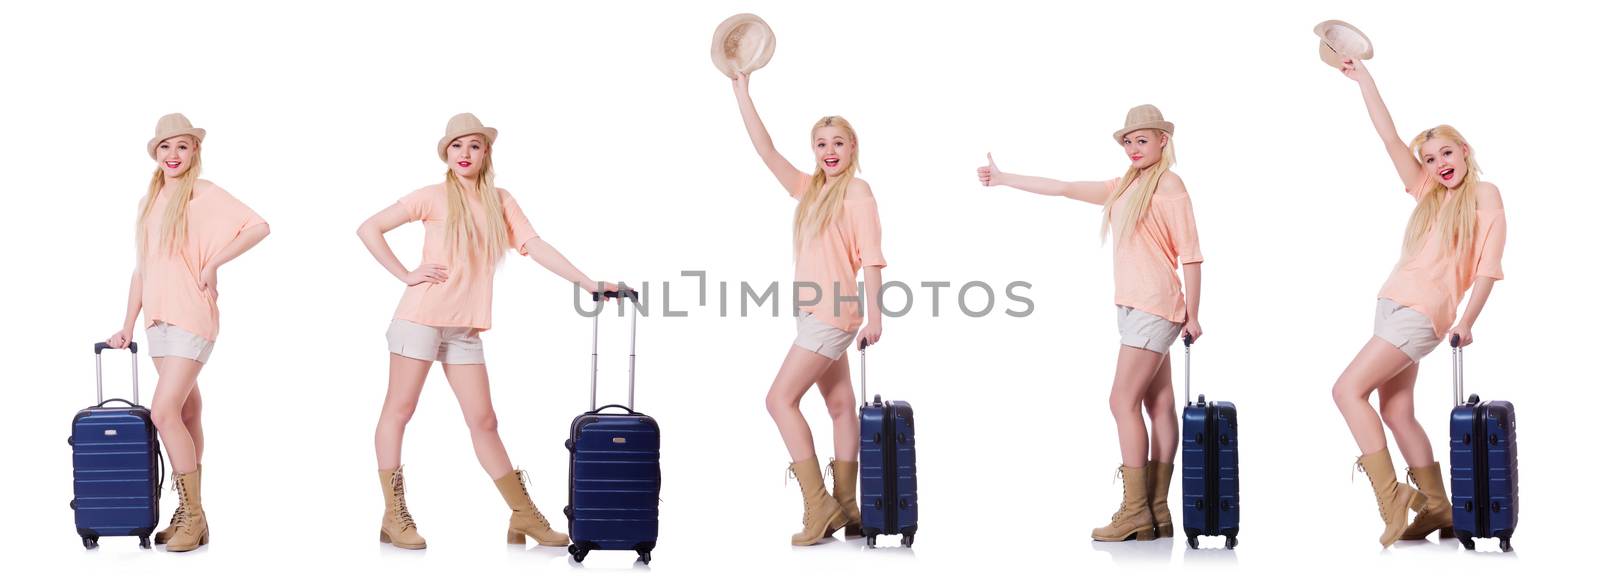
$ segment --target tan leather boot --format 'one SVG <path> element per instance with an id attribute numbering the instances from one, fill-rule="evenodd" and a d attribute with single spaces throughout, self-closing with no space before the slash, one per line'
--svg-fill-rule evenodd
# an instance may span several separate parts
<path id="1" fill-rule="evenodd" d="M 396 547 L 404 549 L 426 549 L 425 539 L 421 536 L 405 502 L 405 488 L 402 467 L 389 470 L 379 470 L 378 474 L 385 498 L 385 510 L 380 529 L 380 542 L 392 544 Z"/>
<path id="2" fill-rule="evenodd" d="M 833 474 L 833 488 L 832 495 L 843 511 L 847 520 L 844 528 L 846 536 L 861 536 L 861 515 L 856 498 L 857 484 L 859 469 L 859 461 L 832 460 L 829 467 Z"/>
<path id="3" fill-rule="evenodd" d="M 177 526 L 177 522 L 181 517 L 181 505 L 179 509 L 175 509 L 168 526 L 154 535 L 154 543 L 159 545 L 167 542 L 173 534 Z M 197 465 L 196 474 L 198 480 L 203 469 L 203 466 Z M 173 472 L 174 481 L 177 476 L 176 472 Z"/>
<path id="4" fill-rule="evenodd" d="M 818 459 L 814 456 L 804 461 L 791 464 L 790 470 L 800 486 L 804 502 L 803 529 L 791 537 L 791 545 L 802 546 L 813 545 L 846 525 L 848 520 L 838 501 L 823 490 L 821 470 Z"/>
<path id="5" fill-rule="evenodd" d="M 553 530 L 547 520 L 534 504 L 523 480 L 524 471 L 516 470 L 494 481 L 507 504 L 512 510 L 508 527 L 507 540 L 509 544 L 526 544 L 526 536 L 532 536 L 540 546 L 567 546 L 570 541 L 568 535 Z"/>
<path id="6" fill-rule="evenodd" d="M 1168 506 L 1168 498 L 1174 465 L 1169 463 L 1150 462 L 1146 465 L 1149 470 L 1147 477 L 1147 493 L 1151 510 L 1155 524 L 1158 538 L 1168 538 L 1173 536 L 1172 516 Z"/>
<path id="7" fill-rule="evenodd" d="M 1416 484 L 1418 489 L 1425 497 L 1425 502 L 1412 522 L 1401 534 L 1401 540 L 1424 540 L 1435 530 L 1439 531 L 1441 539 L 1454 538 L 1452 506 L 1446 494 L 1440 464 L 1436 462 L 1424 468 L 1408 468 L 1409 476 Z"/>
<path id="8" fill-rule="evenodd" d="M 209 543 L 209 530 L 201 501 L 201 492 L 198 471 L 181 474 L 174 474 L 180 501 L 177 512 L 181 512 L 176 528 L 166 543 L 168 552 L 187 552 Z"/>
<path id="9" fill-rule="evenodd" d="M 1149 467 L 1134 468 L 1123 466 L 1118 469 L 1123 480 L 1124 496 L 1119 510 L 1113 515 L 1110 525 L 1092 530 L 1092 538 L 1097 541 L 1125 541 L 1129 539 L 1144 541 L 1156 539 L 1156 531 L 1147 496 L 1146 477 Z"/>
<path id="10" fill-rule="evenodd" d="M 1360 457 L 1357 463 L 1369 478 L 1378 503 L 1379 513 L 1385 524 L 1385 529 L 1379 540 L 1384 547 L 1388 547 L 1398 540 L 1407 523 L 1408 510 L 1420 509 L 1425 501 L 1425 497 L 1407 485 L 1398 483 L 1389 450 L 1385 449 Z"/>

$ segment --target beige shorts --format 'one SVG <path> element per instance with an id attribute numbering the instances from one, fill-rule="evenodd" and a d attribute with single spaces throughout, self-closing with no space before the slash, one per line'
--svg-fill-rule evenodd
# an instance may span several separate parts
<path id="1" fill-rule="evenodd" d="M 1405 307 L 1390 299 L 1378 298 L 1374 326 L 1374 336 L 1382 339 L 1399 349 L 1414 361 L 1419 361 L 1439 345 L 1442 340 L 1435 334 L 1432 322 L 1427 316 L 1416 310 Z"/>
<path id="2" fill-rule="evenodd" d="M 1181 333 L 1182 325 L 1168 321 L 1150 313 L 1117 304 L 1118 324 L 1122 345 L 1148 350 L 1160 354 L 1166 354 Z"/>
<path id="3" fill-rule="evenodd" d="M 423 361 L 436 361 L 448 364 L 485 364 L 483 348 L 477 329 L 466 327 L 434 327 L 394 318 L 387 332 L 388 345 L 391 353 Z"/>
<path id="4" fill-rule="evenodd" d="M 207 362 L 215 343 L 179 327 L 162 321 L 157 321 L 146 329 L 149 357 L 156 358 L 171 356 L 190 359 L 202 364 Z"/>
<path id="5" fill-rule="evenodd" d="M 809 312 L 804 312 L 797 320 L 797 336 L 794 342 L 794 346 L 813 352 L 833 360 L 839 359 L 851 346 L 855 339 L 855 335 L 830 325 Z"/>

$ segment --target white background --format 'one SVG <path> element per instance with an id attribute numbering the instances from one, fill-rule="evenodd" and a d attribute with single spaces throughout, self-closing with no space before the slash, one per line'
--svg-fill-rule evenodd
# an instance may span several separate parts
<path id="1" fill-rule="evenodd" d="M 1405 583 L 1575 571 L 1588 547 L 1589 445 L 1592 348 L 1585 318 L 1595 282 L 1585 261 L 1596 208 L 1589 144 L 1595 130 L 1589 6 L 1538 2 L 1421 4 L 995 3 L 920 5 L 837 3 L 315 3 L 229 4 L 168 2 L 11 5 L 0 23 L 4 99 L 6 302 L 3 514 L 6 568 L 31 584 L 198 580 L 262 586 L 298 579 L 371 579 L 393 585 L 492 580 L 673 584 L 881 584 L 894 578 L 1111 582 L 1202 578 L 1259 585 L 1324 578 Z M 654 565 L 629 576 L 629 554 L 598 551 L 578 570 L 561 550 L 503 547 L 505 507 L 476 462 L 448 386 L 435 373 L 408 432 L 405 457 L 413 509 L 431 548 L 404 554 L 374 541 L 382 505 L 370 439 L 387 378 L 384 330 L 403 288 L 372 261 L 353 233 L 365 217 L 442 175 L 433 147 L 447 117 L 468 110 L 499 129 L 497 182 L 515 194 L 541 234 L 596 279 L 674 283 L 674 307 L 690 317 L 661 319 L 659 296 L 640 328 L 637 407 L 659 419 L 665 435 L 662 531 Z M 808 170 L 807 129 L 822 114 L 845 114 L 860 131 L 863 174 L 878 196 L 890 281 L 1031 281 L 1032 317 L 962 317 L 946 290 L 936 319 L 925 288 L 873 351 L 871 392 L 917 406 L 923 527 L 914 550 L 866 550 L 860 540 L 792 550 L 801 504 L 762 398 L 794 333 L 789 317 L 723 318 L 696 303 L 691 269 L 725 282 L 788 280 L 791 204 L 750 149 L 727 80 L 707 63 L 708 36 L 726 15 L 757 11 L 776 29 L 778 52 L 751 89 L 781 151 Z M 1445 121 L 1464 131 L 1508 207 L 1507 280 L 1497 286 L 1467 351 L 1469 390 L 1519 407 L 1523 507 L 1514 555 L 1464 554 L 1452 541 L 1378 549 L 1379 520 L 1365 479 L 1349 480 L 1356 449 L 1328 394 L 1336 375 L 1369 336 L 1374 295 L 1396 258 L 1410 206 L 1368 122 L 1356 85 L 1317 60 L 1312 24 L 1333 17 L 1357 23 L 1378 48 L 1370 64 L 1404 137 Z M 92 399 L 91 344 L 121 324 L 136 206 L 152 168 L 143 147 L 158 116 L 176 110 L 208 129 L 204 173 L 268 219 L 273 235 L 221 272 L 222 337 L 201 378 L 207 435 L 205 501 L 215 543 L 193 555 L 140 552 L 132 539 L 109 539 L 87 554 L 73 532 L 68 420 Z M 1117 507 L 1115 429 L 1105 404 L 1117 348 L 1107 248 L 1098 242 L 1098 208 L 977 184 L 973 171 L 991 149 L 1004 170 L 1088 181 L 1119 176 L 1127 161 L 1109 137 L 1131 105 L 1149 102 L 1176 122 L 1177 169 L 1191 190 L 1206 260 L 1202 340 L 1195 349 L 1195 392 L 1239 403 L 1243 430 L 1243 528 L 1238 551 L 1186 551 L 1181 542 L 1093 545 L 1087 535 Z M 502 435 L 515 463 L 533 473 L 535 500 L 562 527 L 568 421 L 586 407 L 589 322 L 573 313 L 570 288 L 525 259 L 510 258 L 500 274 L 493 328 L 485 337 Z M 1425 360 L 1416 403 L 1440 457 L 1450 401 L 1447 352 Z M 613 320 L 604 332 L 604 398 L 621 398 L 625 325 Z M 389 235 L 402 259 L 415 264 L 422 231 L 412 225 Z M 826 413 L 814 393 L 802 404 L 828 456 Z M 125 356 L 107 355 L 108 392 L 125 392 Z M 143 359 L 146 395 L 156 375 Z"/>

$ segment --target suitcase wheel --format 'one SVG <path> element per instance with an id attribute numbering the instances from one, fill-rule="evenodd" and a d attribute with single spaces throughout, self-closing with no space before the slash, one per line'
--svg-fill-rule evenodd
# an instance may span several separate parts
<path id="1" fill-rule="evenodd" d="M 1473 539 L 1464 535 L 1457 534 L 1458 539 L 1465 549 L 1469 551 L 1475 551 L 1475 543 Z"/>
<path id="2" fill-rule="evenodd" d="M 1512 548 L 1509 537 L 1504 537 L 1500 539 L 1500 547 L 1503 552 L 1511 552 Z"/>
<path id="3" fill-rule="evenodd" d="M 568 547 L 569 554 L 573 556 L 574 560 L 581 563 L 587 556 L 589 550 L 576 544 L 570 544 Z"/>
<path id="4" fill-rule="evenodd" d="M 646 550 L 639 550 L 638 553 L 640 562 L 647 565 L 651 562 L 651 552 Z"/>
<path id="5" fill-rule="evenodd" d="M 1189 535 L 1187 539 L 1187 544 L 1190 549 L 1199 549 L 1198 540 L 1198 536 L 1194 535 Z"/>
<path id="6" fill-rule="evenodd" d="M 866 543 L 869 548 L 875 548 L 877 543 L 877 535 L 866 535 Z"/>
<path id="7" fill-rule="evenodd" d="M 1233 550 L 1238 543 L 1236 536 L 1230 536 L 1232 535 L 1226 537 L 1225 542 L 1225 548 L 1229 550 Z"/>
<path id="8" fill-rule="evenodd" d="M 83 537 L 82 542 L 85 548 L 91 550 L 98 548 L 98 538 L 94 537 Z"/>
<path id="9" fill-rule="evenodd" d="M 150 535 L 142 535 L 139 537 L 140 541 L 140 547 L 143 549 L 152 549 L 151 539 Z"/>
<path id="10" fill-rule="evenodd" d="M 901 539 L 901 546 L 907 548 L 911 547 L 914 541 L 914 534 L 904 534 Z"/>

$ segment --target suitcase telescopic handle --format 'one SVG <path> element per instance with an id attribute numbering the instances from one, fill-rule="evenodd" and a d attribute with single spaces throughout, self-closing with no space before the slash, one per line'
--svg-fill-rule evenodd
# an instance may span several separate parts
<path id="1" fill-rule="evenodd" d="M 868 346 L 865 340 L 863 339 L 858 342 L 858 347 L 860 354 L 860 361 L 861 369 L 860 382 L 862 406 L 867 406 L 866 365 L 866 349 Z"/>
<path id="2" fill-rule="evenodd" d="M 1454 399 L 1456 407 L 1464 404 L 1464 376 L 1462 352 L 1460 345 L 1460 338 L 1459 334 L 1452 334 L 1450 342 L 1452 350 L 1452 371 Z"/>
<path id="3" fill-rule="evenodd" d="M 103 392 L 102 369 L 101 355 L 103 351 L 115 348 L 105 342 L 101 341 L 94 344 L 96 375 L 97 405 L 103 405 L 105 401 Z M 130 341 L 127 346 L 132 358 L 132 403 L 138 405 L 138 394 L 137 353 L 138 347 L 136 342 Z"/>
<path id="4" fill-rule="evenodd" d="M 630 344 L 628 370 L 628 402 L 626 408 L 631 412 L 635 406 L 634 389 L 635 379 L 634 374 L 636 351 L 638 306 L 639 300 L 637 290 L 627 289 L 618 291 L 592 292 L 592 300 L 599 303 L 595 311 L 593 331 L 591 361 L 591 411 L 597 410 L 598 356 L 598 339 L 600 320 L 607 299 L 624 298 L 632 300 L 635 306 L 635 312 L 631 313 L 630 326 Z"/>
<path id="5" fill-rule="evenodd" d="M 1189 333 L 1184 333 L 1182 337 L 1185 348 L 1184 391 L 1185 389 L 1185 405 L 1190 404 L 1190 350 L 1193 340 Z"/>

